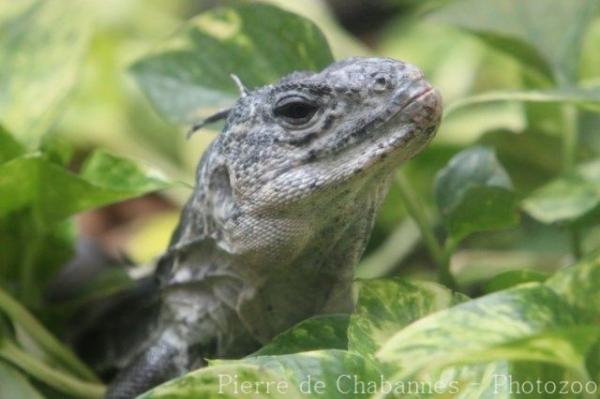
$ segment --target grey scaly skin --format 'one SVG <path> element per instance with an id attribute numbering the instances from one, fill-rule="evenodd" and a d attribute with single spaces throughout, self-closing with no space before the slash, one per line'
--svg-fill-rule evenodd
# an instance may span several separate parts
<path id="1" fill-rule="evenodd" d="M 198 166 L 195 189 L 184 209 L 168 250 L 159 262 L 156 273 L 161 292 L 159 318 L 146 338 L 133 348 L 128 364 L 111 385 L 107 394 L 110 399 L 131 398 L 159 383 L 202 365 L 206 357 L 243 357 L 284 330 L 313 315 L 351 311 L 353 269 L 365 247 L 378 208 L 384 199 L 394 172 L 399 165 L 422 150 L 434 135 L 441 118 L 441 99 L 419 70 L 408 64 L 387 58 L 351 58 L 333 64 L 319 73 L 295 72 L 275 84 L 259 88 L 242 96 L 228 113 L 224 130 L 206 151 Z"/>

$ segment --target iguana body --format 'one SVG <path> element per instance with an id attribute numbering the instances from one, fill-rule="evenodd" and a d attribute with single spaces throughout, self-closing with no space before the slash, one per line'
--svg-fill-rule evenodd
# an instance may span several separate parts
<path id="1" fill-rule="evenodd" d="M 119 355 L 126 366 L 109 388 L 107 399 L 131 398 L 157 384 L 203 364 L 204 358 L 244 356 L 294 324 L 315 314 L 347 312 L 352 309 L 351 287 L 354 267 L 365 247 L 377 209 L 383 200 L 396 166 L 420 151 L 433 136 L 441 117 L 441 99 L 415 67 L 391 59 L 375 58 L 352 58 L 335 63 L 320 73 L 295 72 L 276 84 L 263 87 L 242 96 L 228 114 L 224 130 L 206 151 L 198 167 L 195 189 L 184 210 L 168 250 L 159 262 L 155 276 L 160 291 L 158 320 L 144 332 L 146 337 Z"/>

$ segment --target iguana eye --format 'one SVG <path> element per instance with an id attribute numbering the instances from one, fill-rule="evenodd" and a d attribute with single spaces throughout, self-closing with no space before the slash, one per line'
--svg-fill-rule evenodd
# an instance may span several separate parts
<path id="1" fill-rule="evenodd" d="M 297 97 L 292 98 L 287 98 L 280 101 L 273 109 L 273 114 L 277 117 L 292 125 L 299 126 L 308 123 L 319 109 L 318 105 L 303 98 Z"/>

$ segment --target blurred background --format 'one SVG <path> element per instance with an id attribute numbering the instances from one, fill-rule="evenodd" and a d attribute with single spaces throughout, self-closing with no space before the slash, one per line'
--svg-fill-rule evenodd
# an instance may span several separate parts
<path id="1" fill-rule="evenodd" d="M 164 250 L 178 218 L 179 209 L 191 192 L 195 167 L 203 151 L 219 131 L 205 129 L 186 142 L 185 133 L 189 126 L 171 124 L 162 119 L 144 95 L 128 70 L 129 66 L 175 32 L 186 20 L 211 7 L 234 3 L 223 0 L 86 0 L 72 18 L 79 18 L 88 28 L 88 41 L 79 55 L 82 60 L 68 105 L 52 128 L 53 134 L 71 143 L 75 149 L 70 168 L 76 169 L 88 153 L 100 147 L 155 167 L 182 184 L 175 188 L 87 212 L 78 216 L 78 229 L 103 251 L 136 264 L 149 263 Z M 527 75 L 521 63 L 465 31 L 430 16 L 428 12 L 445 2 L 410 0 L 269 0 L 273 4 L 306 17 L 315 22 L 325 33 L 336 59 L 357 55 L 373 54 L 401 59 L 416 64 L 441 92 L 446 106 L 478 93 L 527 87 Z M 437 137 L 426 151 L 403 167 L 432 222 L 437 221 L 432 186 L 435 174 L 458 150 L 475 143 L 492 145 L 511 176 L 520 196 L 525 196 L 560 172 L 560 125 L 556 104 L 528 106 L 515 102 L 481 103 L 448 115 Z M 471 236 L 452 257 L 452 267 L 461 284 L 474 284 L 504 270 L 525 268 L 550 271 L 571 261 L 568 235 L 561 227 L 542 225 L 526 217 L 518 228 Z M 398 191 L 393 188 L 378 218 L 365 258 L 358 271 L 359 276 L 370 277 L 394 274 L 417 274 L 426 278 L 433 277 L 434 266 L 420 240 L 418 229 L 407 216 Z M 581 82 L 600 79 L 600 19 L 595 17 L 584 39 L 579 74 Z M 581 159 L 590 159 L 600 153 L 600 119 L 593 113 L 581 112 Z M 600 238 L 600 231 L 592 227 L 583 244 L 592 247 Z M 525 136 L 522 132 L 533 129 L 536 133 Z"/>

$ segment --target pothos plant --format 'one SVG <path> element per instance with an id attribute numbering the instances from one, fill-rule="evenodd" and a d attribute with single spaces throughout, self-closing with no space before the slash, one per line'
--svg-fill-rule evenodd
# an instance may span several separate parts
<path id="1" fill-rule="evenodd" d="M 458 27 L 516 60 L 522 69 L 523 85 L 513 90 L 485 92 L 447 104 L 446 118 L 492 102 L 522 103 L 528 122 L 523 132 L 489 132 L 472 145 L 455 153 L 437 173 L 428 189 L 436 209 L 424 205 L 412 170 L 398 172 L 391 199 L 399 200 L 420 231 L 421 241 L 437 269 L 439 282 L 389 277 L 357 280 L 357 305 L 354 314 L 322 316 L 302 322 L 250 356 L 237 360 L 211 360 L 208 366 L 151 390 L 141 398 L 254 397 L 499 397 L 594 397 L 600 393 L 600 251 L 584 242 L 598 220 L 600 205 L 600 161 L 594 153 L 583 151 L 578 139 L 584 137 L 582 117 L 599 119 L 600 86 L 581 82 L 577 73 L 586 30 L 599 11 L 597 1 L 541 0 L 457 0 L 429 13 L 428 19 Z M 27 109 L 27 98 L 12 96 L 21 100 L 2 103 L 0 139 L 0 382 L 0 397 L 102 397 L 103 387 L 92 373 L 29 312 L 44 317 L 47 310 L 39 294 L 55 271 L 70 255 L 75 234 L 70 217 L 77 212 L 167 187 L 171 182 L 127 160 L 102 152 L 91 155 L 77 175 L 67 169 L 70 148 L 55 137 L 37 134 L 49 129 L 49 113 L 31 114 L 26 125 L 14 115 Z M 234 71 L 248 87 L 265 85 L 296 69 L 319 70 L 334 61 L 325 37 L 311 21 L 269 5 L 256 3 L 213 9 L 190 20 L 173 37 L 133 65 L 130 71 L 159 113 L 174 124 L 187 125 L 236 100 L 236 88 L 228 76 Z M 457 279 L 450 261 L 458 249 L 479 234 L 518 227 L 523 223 L 557 226 L 570 236 L 569 266 L 552 273 L 520 268 L 487 279 L 478 293 Z M 531 185 L 520 176 L 537 166 L 538 154 L 548 151 L 540 114 L 551 119 L 561 138 L 550 156 L 560 169 Z M 21 32 L 20 38 L 34 40 L 52 19 L 52 13 L 40 6 L 12 19 L 40 17 L 31 32 Z M 56 46 L 69 49 L 63 64 L 77 63 L 79 44 L 70 42 L 69 28 L 84 36 L 83 27 L 74 22 L 63 34 L 54 36 Z M 75 74 L 65 73 L 52 90 L 54 97 L 46 98 L 48 111 L 56 109 Z M 3 59 L 16 64 L 16 40 L 9 35 L 2 37 Z M 20 75 L 8 79 L 0 68 L 0 79 L 6 91 L 17 93 Z M 376 250 L 358 269 L 363 272 L 378 258 Z M 383 247 L 402 244 L 393 233 Z M 10 133 L 27 130 L 18 140 Z"/>

